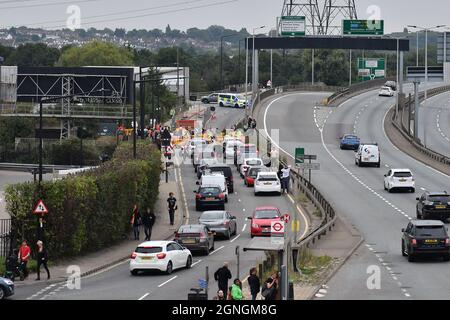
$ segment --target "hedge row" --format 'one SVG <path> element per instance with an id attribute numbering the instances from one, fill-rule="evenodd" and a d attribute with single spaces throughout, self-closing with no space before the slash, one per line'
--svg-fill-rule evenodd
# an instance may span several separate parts
<path id="1" fill-rule="evenodd" d="M 71 257 L 101 249 L 116 243 L 130 233 L 130 218 L 135 202 L 141 208 L 153 208 L 158 198 L 158 191 L 161 169 L 161 155 L 157 148 L 146 142 L 139 141 L 137 148 L 137 160 L 132 160 L 132 145 L 124 143 L 117 148 L 111 161 L 106 162 L 96 169 L 83 174 L 51 182 L 43 182 L 42 197 L 49 211 L 44 224 L 44 240 L 47 245 L 51 259 Z M 37 218 L 32 214 L 32 210 L 39 197 L 36 183 L 23 183 L 9 186 L 5 192 L 8 213 L 12 216 L 13 229 L 18 241 L 25 239 L 34 244 L 37 239 Z"/>

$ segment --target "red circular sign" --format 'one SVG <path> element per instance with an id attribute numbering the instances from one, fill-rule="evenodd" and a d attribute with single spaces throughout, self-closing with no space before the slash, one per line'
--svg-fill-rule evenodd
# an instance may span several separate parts
<path id="1" fill-rule="evenodd" d="M 283 219 L 287 224 L 290 220 L 290 215 L 289 214 L 285 214 L 284 216 L 283 214 Z"/>
<path id="2" fill-rule="evenodd" d="M 278 222 L 273 224 L 273 229 L 278 232 L 282 230 L 283 230 L 283 225 L 280 223 Z"/>

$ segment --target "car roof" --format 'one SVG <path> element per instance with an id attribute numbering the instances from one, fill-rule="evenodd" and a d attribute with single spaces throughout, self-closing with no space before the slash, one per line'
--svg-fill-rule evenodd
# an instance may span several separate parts
<path id="1" fill-rule="evenodd" d="M 180 226 L 179 231 L 181 230 L 185 231 L 187 229 L 200 229 L 204 228 L 204 225 L 200 224 L 191 224 L 189 225 L 184 225 Z"/>
<path id="2" fill-rule="evenodd" d="M 409 169 L 391 169 L 392 171 L 397 172 L 411 172 L 411 170 Z"/>
<path id="3" fill-rule="evenodd" d="M 217 163 L 219 164 L 214 164 L 209 167 L 210 168 L 228 168 L 232 169 L 231 168 L 229 165 L 223 164 Z"/>
<path id="4" fill-rule="evenodd" d="M 260 206 L 262 207 L 257 207 L 256 206 L 255 211 L 266 210 L 274 210 L 278 211 L 280 210 L 276 207 L 272 206 Z"/>
<path id="5" fill-rule="evenodd" d="M 221 189 L 220 185 L 210 184 L 204 184 L 199 187 L 201 188 L 212 188 L 212 187 L 216 188 Z"/>
<path id="6" fill-rule="evenodd" d="M 225 176 L 220 172 L 209 172 L 205 174 L 204 173 L 203 177 L 220 177 L 223 176 L 221 177 Z"/>
<path id="7" fill-rule="evenodd" d="M 150 246 L 157 247 L 164 246 L 170 243 L 173 243 L 173 241 L 147 241 L 142 243 L 141 243 L 137 246 L 140 247 L 152 247 Z"/>
<path id="8" fill-rule="evenodd" d="M 438 220 L 412 220 L 411 223 L 417 226 L 444 226 L 444 224 L 442 221 Z"/>
<path id="9" fill-rule="evenodd" d="M 208 210 L 210 211 L 205 211 L 201 214 L 200 218 L 206 213 L 217 213 L 224 214 L 227 212 L 224 210 Z"/>
<path id="10" fill-rule="evenodd" d="M 258 175 L 274 175 L 278 176 L 277 172 L 269 171 L 262 171 L 258 173 L 260 174 Z"/>
<path id="11" fill-rule="evenodd" d="M 445 191 L 437 192 L 431 192 L 427 191 L 426 194 L 432 196 L 446 196 L 450 195 Z"/>
<path id="12" fill-rule="evenodd" d="M 262 159 L 260 158 L 254 157 L 250 157 L 252 158 L 245 158 L 244 161 L 250 161 L 257 160 L 262 161 Z"/>

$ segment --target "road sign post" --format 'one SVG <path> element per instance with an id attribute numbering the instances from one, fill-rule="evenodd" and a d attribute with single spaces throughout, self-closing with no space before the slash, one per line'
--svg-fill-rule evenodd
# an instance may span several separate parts
<path id="1" fill-rule="evenodd" d="M 43 229 L 44 219 L 43 221 L 44 215 L 45 215 L 49 212 L 42 199 L 39 199 L 39 200 L 34 209 L 33 212 L 37 217 L 38 218 L 37 229 L 37 236 L 38 240 L 43 240 Z"/>

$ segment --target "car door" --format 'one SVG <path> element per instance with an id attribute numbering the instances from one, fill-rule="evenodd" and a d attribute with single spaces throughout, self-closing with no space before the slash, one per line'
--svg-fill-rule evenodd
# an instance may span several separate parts
<path id="1" fill-rule="evenodd" d="M 167 260 L 172 262 L 172 268 L 174 269 L 178 268 L 178 263 L 179 263 L 176 259 L 176 255 L 174 249 L 173 243 L 168 243 L 166 249 L 166 254 L 168 259 Z"/>
<path id="2" fill-rule="evenodd" d="M 403 234 L 403 239 L 405 247 L 406 248 L 407 248 L 410 241 L 410 237 L 412 226 L 411 222 L 410 224 L 409 222 L 408 225 Z"/>
<path id="3" fill-rule="evenodd" d="M 188 254 L 187 250 L 183 250 L 183 248 L 180 244 L 176 243 L 173 243 L 174 249 L 176 253 L 178 264 L 179 267 L 181 268 L 185 266 L 187 261 L 188 255 Z"/>

